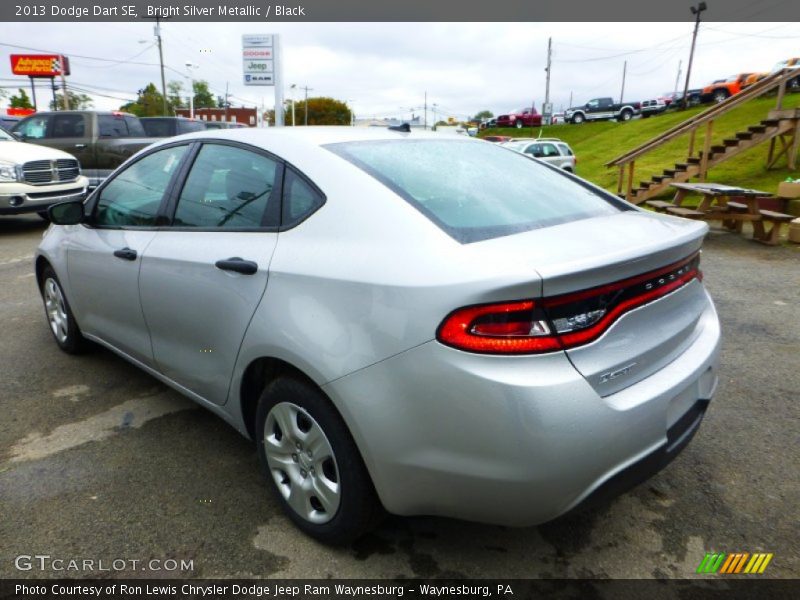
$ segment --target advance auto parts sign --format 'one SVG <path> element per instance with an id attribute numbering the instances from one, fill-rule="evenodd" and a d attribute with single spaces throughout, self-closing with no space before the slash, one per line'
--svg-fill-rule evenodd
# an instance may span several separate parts
<path id="1" fill-rule="evenodd" d="M 59 55 L 41 54 L 10 54 L 12 73 L 16 75 L 22 75 L 36 77 L 51 77 L 70 74 L 69 63 L 67 58 Z"/>

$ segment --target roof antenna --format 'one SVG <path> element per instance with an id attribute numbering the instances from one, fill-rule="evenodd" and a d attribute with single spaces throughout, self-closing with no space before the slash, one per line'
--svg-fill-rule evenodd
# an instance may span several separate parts
<path id="1" fill-rule="evenodd" d="M 410 133 L 411 129 L 410 124 L 406 122 L 400 125 L 394 126 L 389 126 L 388 129 L 393 131 L 397 131 L 406 133 Z"/>

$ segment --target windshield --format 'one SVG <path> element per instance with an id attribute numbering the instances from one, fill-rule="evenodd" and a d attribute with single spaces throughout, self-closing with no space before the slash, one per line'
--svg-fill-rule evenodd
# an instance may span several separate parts
<path id="1" fill-rule="evenodd" d="M 445 232 L 461 243 L 469 243 L 598 216 L 615 214 L 632 208 L 608 194 L 598 191 L 522 154 L 482 142 L 463 140 L 412 140 L 404 139 L 330 144 L 325 147 L 371 175 L 411 204 Z"/>

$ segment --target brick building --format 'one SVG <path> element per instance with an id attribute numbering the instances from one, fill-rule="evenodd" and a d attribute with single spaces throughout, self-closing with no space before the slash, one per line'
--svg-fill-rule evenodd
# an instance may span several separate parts
<path id="1" fill-rule="evenodd" d="M 227 109 L 227 121 L 235 122 L 252 127 L 256 127 L 258 123 L 256 108 L 237 107 L 231 107 Z M 196 119 L 207 121 L 226 121 L 225 115 L 226 111 L 224 108 L 195 108 L 194 113 Z M 177 116 L 190 117 L 190 110 L 187 108 L 180 108 L 175 111 Z"/>

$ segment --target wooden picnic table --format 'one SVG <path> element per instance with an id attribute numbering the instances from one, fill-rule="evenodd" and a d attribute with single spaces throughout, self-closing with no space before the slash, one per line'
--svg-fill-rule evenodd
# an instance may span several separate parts
<path id="1" fill-rule="evenodd" d="M 753 239 L 771 245 L 779 243 L 779 234 L 780 224 L 791 220 L 793 216 L 759 209 L 759 198 L 772 197 L 772 193 L 715 183 L 674 183 L 669 184 L 677 190 L 672 203 L 661 201 L 650 201 L 646 203 L 659 211 L 683 217 L 705 220 L 720 220 L 723 226 L 733 231 L 741 232 L 744 221 L 752 222 L 753 227 Z M 689 208 L 682 205 L 689 194 L 701 195 L 701 199 L 696 208 Z M 772 225 L 768 231 L 765 227 L 765 223 Z"/>

